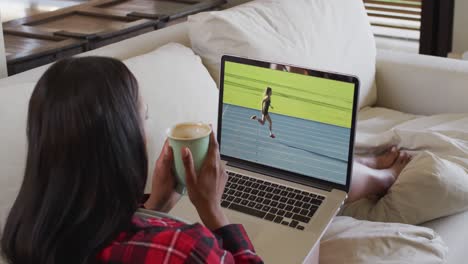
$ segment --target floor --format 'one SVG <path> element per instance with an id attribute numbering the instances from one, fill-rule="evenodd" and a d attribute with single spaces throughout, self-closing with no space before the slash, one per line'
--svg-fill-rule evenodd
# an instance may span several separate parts
<path id="1" fill-rule="evenodd" d="M 1 22 L 4 22 L 12 20 L 45 12 L 52 11 L 63 8 L 75 5 L 86 1 L 88 0 L 13 0 L 0 0 Z"/>

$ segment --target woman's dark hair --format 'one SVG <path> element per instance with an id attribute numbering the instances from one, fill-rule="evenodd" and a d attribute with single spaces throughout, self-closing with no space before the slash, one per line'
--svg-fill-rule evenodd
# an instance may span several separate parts
<path id="1" fill-rule="evenodd" d="M 100 57 L 82 57 L 62 60 L 51 66 L 39 80 L 30 99 L 27 124 L 28 152 L 23 182 L 17 198 L 9 214 L 3 233 L 1 248 L 6 259 L 15 264 L 38 263 L 90 263 L 95 262 L 96 255 L 122 231 L 130 227 L 132 216 L 136 210 L 143 193 L 147 175 L 147 158 L 144 135 L 143 121 L 141 116 L 138 86 L 136 79 L 123 63 L 115 59 Z"/>

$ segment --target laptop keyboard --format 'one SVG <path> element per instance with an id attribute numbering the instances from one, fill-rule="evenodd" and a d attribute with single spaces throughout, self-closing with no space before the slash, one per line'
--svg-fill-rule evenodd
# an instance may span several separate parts
<path id="1" fill-rule="evenodd" d="M 326 197 L 319 195 L 261 180 L 231 172 L 227 172 L 229 177 L 222 198 L 221 206 L 233 210 L 260 218 L 293 228 L 300 230 L 304 230 L 305 224 L 309 223 L 311 219 Z"/>

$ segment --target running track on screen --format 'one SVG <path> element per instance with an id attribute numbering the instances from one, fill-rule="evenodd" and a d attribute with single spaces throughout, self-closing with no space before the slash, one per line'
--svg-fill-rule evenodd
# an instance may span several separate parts
<path id="1" fill-rule="evenodd" d="M 221 149 L 222 154 L 280 168 L 291 171 L 342 184 L 346 181 L 350 129 L 322 123 L 270 113 L 273 124 L 273 132 L 276 136 L 275 140 L 269 137 L 268 122 L 262 127 L 256 120 L 249 119 L 253 115 L 261 116 L 261 111 L 227 104 L 223 105 L 223 110 Z"/>

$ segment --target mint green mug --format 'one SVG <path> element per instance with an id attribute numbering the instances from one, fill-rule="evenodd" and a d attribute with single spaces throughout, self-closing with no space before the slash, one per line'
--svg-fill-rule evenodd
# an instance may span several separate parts
<path id="1" fill-rule="evenodd" d="M 177 124 L 167 130 L 167 135 L 169 140 L 169 144 L 172 148 L 174 157 L 174 161 L 175 175 L 178 183 L 175 191 L 181 194 L 186 194 L 186 185 L 185 181 L 186 177 L 184 164 L 182 158 L 182 148 L 186 147 L 190 149 L 193 158 L 195 170 L 198 173 L 207 155 L 210 141 L 211 128 L 208 124 L 193 122 L 186 122 Z"/>

